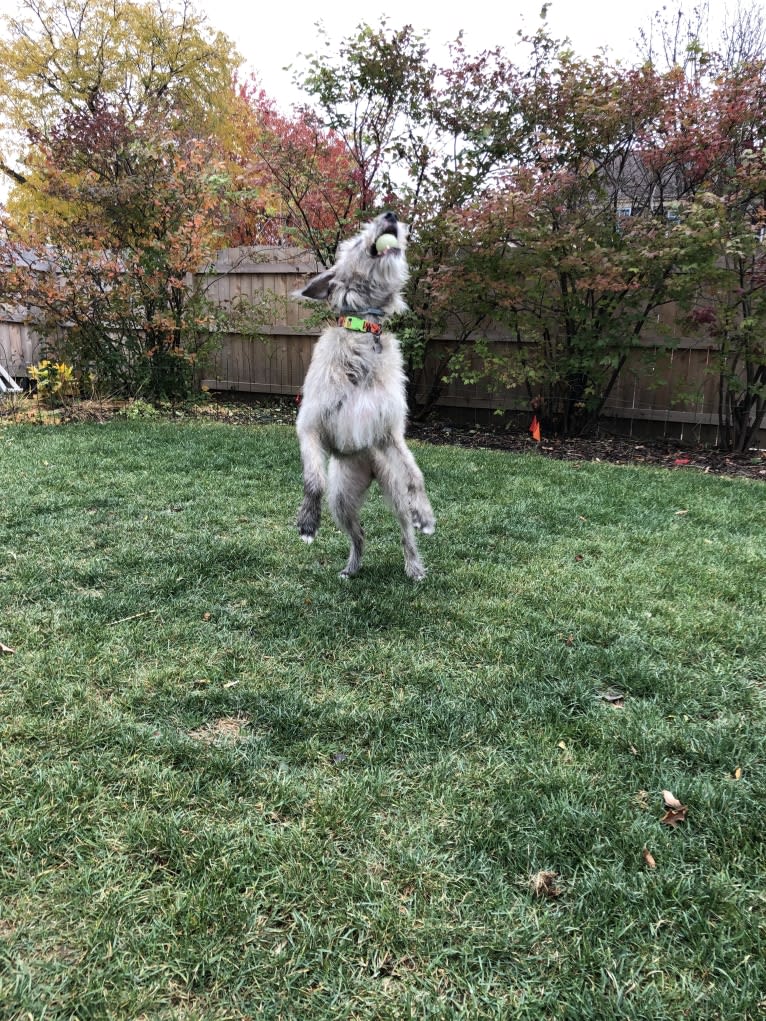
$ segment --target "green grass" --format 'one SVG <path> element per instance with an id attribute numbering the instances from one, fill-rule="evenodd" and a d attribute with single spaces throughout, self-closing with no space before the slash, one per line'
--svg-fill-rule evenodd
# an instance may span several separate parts
<path id="1" fill-rule="evenodd" d="M 416 449 L 439 521 L 437 535 L 420 543 L 430 576 L 417 587 L 404 578 L 395 522 L 375 495 L 366 508 L 368 554 L 358 579 L 339 581 L 347 544 L 328 520 L 313 547 L 300 543 L 291 526 L 301 491 L 296 443 L 289 428 L 118 422 L 57 428 L 11 426 L 0 430 L 0 640 L 16 652 L 0 656 L 0 1018 L 18 1020 L 430 1019 L 750 1019 L 766 1013 L 765 705 L 766 655 L 766 489 L 760 484 L 688 474 L 422 446 Z M 690 811 L 676 830 L 662 825 L 662 789 L 671 789 Z M 555 872 L 559 897 L 534 896 L 529 879 L 542 870 Z"/>

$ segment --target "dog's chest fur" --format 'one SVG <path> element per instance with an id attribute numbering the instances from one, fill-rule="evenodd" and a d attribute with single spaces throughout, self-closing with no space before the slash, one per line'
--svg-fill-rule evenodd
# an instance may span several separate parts
<path id="1" fill-rule="evenodd" d="M 390 385 L 398 383 L 399 350 L 395 340 L 391 335 L 385 333 L 378 335 L 354 332 L 336 327 L 321 337 L 314 351 L 305 387 L 312 389 L 321 402 L 333 392 L 341 391 L 348 394 L 350 387 L 372 388 L 377 387 L 385 389 Z"/>
<path id="2" fill-rule="evenodd" d="M 376 335 L 357 333 L 340 328 L 333 328 L 320 338 L 314 351 L 304 385 L 304 397 L 300 414 L 305 419 L 311 416 L 327 448 L 337 453 L 348 454 L 378 445 L 389 431 L 394 421 L 403 421 L 406 409 L 402 363 L 397 340 L 390 334 Z"/>
<path id="3" fill-rule="evenodd" d="M 344 379 L 355 386 L 373 386 L 381 382 L 384 365 L 383 352 L 383 343 L 380 335 L 351 333 L 343 331 L 346 335 L 336 341 L 334 351 L 331 357 L 338 376 L 338 383 L 344 386 Z"/>

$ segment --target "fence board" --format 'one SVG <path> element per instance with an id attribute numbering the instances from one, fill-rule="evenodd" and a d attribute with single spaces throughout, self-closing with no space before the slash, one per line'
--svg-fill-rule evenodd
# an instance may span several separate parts
<path id="1" fill-rule="evenodd" d="M 13 318 L 0 320 L 0 363 L 13 378 L 20 379 L 27 378 L 27 366 L 36 362 L 40 359 L 41 343 L 40 338 L 23 322 Z M 4 315 L 0 310 L 0 316 Z"/>

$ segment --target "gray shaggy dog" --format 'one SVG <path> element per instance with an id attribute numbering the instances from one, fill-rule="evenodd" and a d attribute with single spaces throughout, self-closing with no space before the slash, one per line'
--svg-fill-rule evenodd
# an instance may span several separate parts
<path id="1" fill-rule="evenodd" d="M 339 577 L 348 579 L 360 570 L 364 541 L 359 513 L 374 478 L 397 517 L 401 528 L 405 573 L 419 582 L 427 575 L 415 542 L 415 528 L 429 535 L 435 530 L 435 518 L 424 488 L 423 477 L 405 441 L 406 403 L 402 356 L 396 336 L 380 328 L 385 316 L 407 309 L 401 294 L 409 273 L 405 256 L 407 227 L 388 211 L 365 226 L 357 236 L 340 244 L 335 266 L 316 277 L 295 296 L 327 301 L 338 318 L 336 324 L 327 326 L 317 342 L 306 377 L 296 425 L 303 467 L 304 497 L 296 520 L 301 539 L 310 543 L 315 537 L 320 523 L 321 503 L 325 490 L 333 519 L 351 540 L 349 559 Z"/>

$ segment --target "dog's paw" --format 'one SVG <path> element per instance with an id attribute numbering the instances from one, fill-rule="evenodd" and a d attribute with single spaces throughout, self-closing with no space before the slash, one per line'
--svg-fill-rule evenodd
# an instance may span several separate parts
<path id="1" fill-rule="evenodd" d="M 408 578 L 415 582 L 423 581 L 427 575 L 426 567 L 421 562 L 411 562 L 406 564 L 405 565 L 405 572 Z"/>
<path id="2" fill-rule="evenodd" d="M 299 534 L 302 540 L 307 543 L 312 543 L 319 529 L 321 516 L 321 495 L 306 495 L 300 507 L 295 522 Z"/>
<path id="3" fill-rule="evenodd" d="M 415 529 L 426 535 L 430 535 L 435 532 L 436 522 L 432 514 L 425 514 L 413 509 L 412 516 L 412 522 Z"/>

